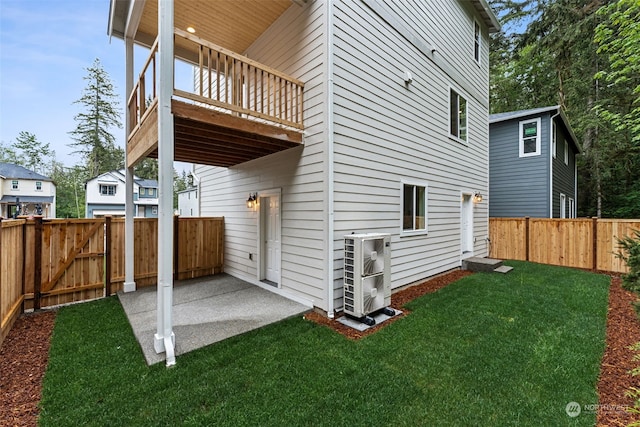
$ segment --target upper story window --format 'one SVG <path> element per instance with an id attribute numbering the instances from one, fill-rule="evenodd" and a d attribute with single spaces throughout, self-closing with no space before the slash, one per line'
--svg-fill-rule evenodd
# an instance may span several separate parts
<path id="1" fill-rule="evenodd" d="M 552 139 L 552 152 L 553 158 L 556 158 L 557 154 L 557 130 L 555 121 L 552 121 L 552 131 L 551 135 Z"/>
<path id="2" fill-rule="evenodd" d="M 42 182 L 40 181 L 36 181 L 35 184 L 35 190 L 38 191 L 42 191 Z"/>
<path id="3" fill-rule="evenodd" d="M 567 166 L 569 161 L 568 148 L 569 142 L 570 141 L 566 140 L 564 142 L 564 162 Z"/>
<path id="4" fill-rule="evenodd" d="M 145 195 L 146 189 L 141 187 L 140 190 L 140 195 Z"/>
<path id="5" fill-rule="evenodd" d="M 450 89 L 450 135 L 455 138 L 463 142 L 467 143 L 467 100 L 453 89 Z"/>
<path id="6" fill-rule="evenodd" d="M 426 184 L 422 185 L 409 183 L 402 183 L 402 233 L 423 232 L 427 232 L 427 188 Z"/>
<path id="7" fill-rule="evenodd" d="M 115 195 L 116 193 L 116 187 L 117 186 L 113 185 L 100 184 L 100 194 L 103 195 Z"/>
<path id="8" fill-rule="evenodd" d="M 475 61 L 479 63 L 480 61 L 481 41 L 481 37 L 480 26 L 478 22 L 474 20 L 474 57 Z"/>
<path id="9" fill-rule="evenodd" d="M 13 190 L 18 190 L 19 188 L 19 181 L 17 180 L 12 180 L 11 183 L 12 187 L 10 188 Z"/>
<path id="10" fill-rule="evenodd" d="M 532 120 L 522 121 L 519 124 L 519 156 L 524 157 L 540 155 L 540 117 Z"/>

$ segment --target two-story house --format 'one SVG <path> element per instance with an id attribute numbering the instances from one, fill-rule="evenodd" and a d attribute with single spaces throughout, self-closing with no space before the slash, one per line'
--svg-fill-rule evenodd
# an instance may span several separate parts
<path id="1" fill-rule="evenodd" d="M 160 188 L 171 185 L 169 169 L 173 160 L 197 163 L 196 172 L 201 180 L 200 203 L 202 215 L 225 216 L 225 272 L 318 309 L 331 317 L 342 308 L 344 236 L 351 233 L 378 232 L 391 234 L 391 285 L 394 289 L 460 266 L 463 257 L 487 255 L 488 209 L 486 195 L 489 189 L 489 98 L 489 32 L 499 31 L 499 23 L 485 0 L 440 0 L 413 2 L 398 0 L 251 0 L 239 2 L 146 1 L 112 0 L 108 34 L 124 39 L 127 62 L 127 165 L 130 176 L 134 165 L 146 156 L 159 157 Z M 170 206 L 161 189 L 160 208 L 158 326 L 154 341 L 156 352 L 167 351 L 167 364 L 173 363 L 171 244 L 171 227 Z M 139 75 L 145 77 L 135 82 L 133 67 L 134 43 L 148 47 L 150 53 Z M 173 72 L 186 63 L 195 67 L 195 88 L 178 85 Z M 125 290 L 135 289 L 132 272 L 127 274 Z M 133 243 L 127 243 L 127 253 L 133 253 Z"/>
<path id="2" fill-rule="evenodd" d="M 577 168 L 576 157 L 580 152 L 580 147 L 564 112 L 559 105 L 534 109 L 494 114 L 490 116 L 490 192 L 489 217 L 575 218 L 577 209 Z"/>
<path id="3" fill-rule="evenodd" d="M 86 189 L 85 218 L 98 218 L 106 216 L 121 217 L 125 215 L 125 171 L 110 171 L 102 174 L 87 181 L 85 185 Z M 134 176 L 134 203 L 135 207 L 134 212 L 134 217 L 157 217 L 158 211 L 158 184 L 156 180 L 142 179 Z"/>
<path id="4" fill-rule="evenodd" d="M 18 165 L 7 163 L 0 163 L 0 218 L 9 218 L 14 216 L 18 211 L 20 215 L 41 215 L 47 218 L 55 218 L 56 214 L 56 185 L 50 178 L 42 175 Z"/>

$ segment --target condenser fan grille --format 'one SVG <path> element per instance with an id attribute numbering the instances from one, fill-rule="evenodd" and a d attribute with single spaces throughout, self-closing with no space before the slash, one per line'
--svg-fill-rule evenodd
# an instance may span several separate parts
<path id="1" fill-rule="evenodd" d="M 384 270 L 385 261 L 384 260 L 384 256 L 385 244 L 384 239 L 369 239 L 362 241 L 362 251 L 363 267 L 362 272 L 363 276 L 368 276 L 380 273 Z"/>
<path id="2" fill-rule="evenodd" d="M 362 283 L 363 289 L 363 304 L 364 312 L 367 313 L 371 312 L 377 309 L 383 308 L 385 305 L 384 277 L 380 275 L 364 278 Z"/>

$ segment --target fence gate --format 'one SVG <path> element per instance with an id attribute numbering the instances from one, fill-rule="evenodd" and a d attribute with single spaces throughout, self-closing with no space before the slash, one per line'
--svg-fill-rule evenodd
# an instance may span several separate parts
<path id="1" fill-rule="evenodd" d="M 105 275 L 105 219 L 67 220 L 59 220 L 55 219 L 35 224 L 35 242 L 41 242 L 41 250 L 34 248 L 35 265 L 34 302 L 35 308 L 95 298 L 104 297 Z M 41 258 L 39 263 L 37 259 L 39 254 Z"/>

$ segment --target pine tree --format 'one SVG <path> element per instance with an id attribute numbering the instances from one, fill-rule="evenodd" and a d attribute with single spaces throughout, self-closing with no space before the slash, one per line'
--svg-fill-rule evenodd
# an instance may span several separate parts
<path id="1" fill-rule="evenodd" d="M 53 156 L 53 152 L 50 148 L 49 144 L 38 141 L 34 134 L 26 131 L 21 131 L 16 139 L 16 141 L 13 145 L 14 148 L 21 151 L 21 156 L 23 160 L 23 166 L 38 173 L 47 173 L 46 168 L 46 159 Z"/>
<path id="2" fill-rule="evenodd" d="M 74 117 L 78 127 L 70 133 L 75 142 L 69 145 L 78 149 L 74 152 L 82 154 L 86 162 L 87 173 L 91 178 L 109 170 L 120 169 L 124 166 L 124 150 L 116 146 L 114 136 L 109 132 L 112 127 L 122 128 L 116 93 L 107 72 L 102 68 L 100 61 L 96 59 L 91 67 L 86 69 L 87 74 L 84 78 L 87 82 L 80 99 L 74 102 L 85 109 Z"/>

